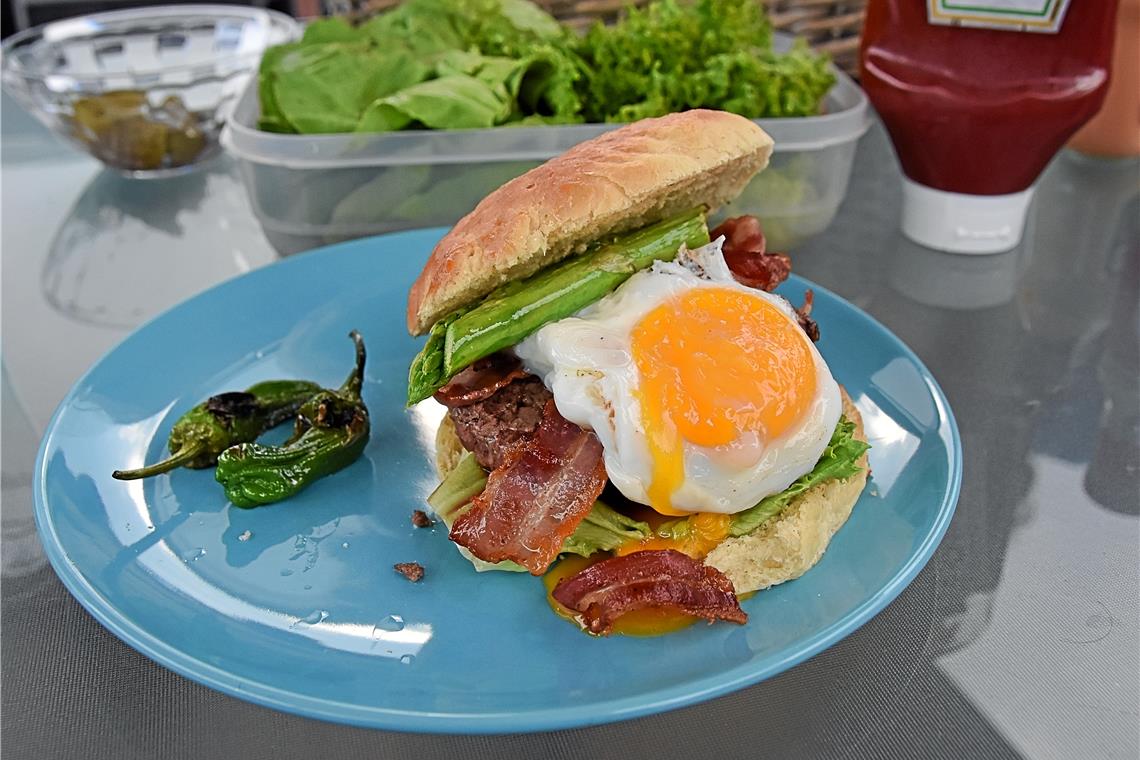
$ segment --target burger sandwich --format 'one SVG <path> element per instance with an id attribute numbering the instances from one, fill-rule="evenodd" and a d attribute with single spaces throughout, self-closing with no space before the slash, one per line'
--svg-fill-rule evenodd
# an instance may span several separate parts
<path id="1" fill-rule="evenodd" d="M 408 405 L 433 397 L 448 409 L 437 435 L 437 464 L 442 482 L 428 500 L 454 542 L 478 569 L 512 570 L 559 577 L 550 585 L 552 604 L 593 633 L 607 634 L 643 612 L 744 623 L 739 595 L 796 578 L 814 565 L 851 512 L 867 480 L 866 444 L 859 413 L 838 384 L 815 345 L 820 330 L 811 317 L 811 291 L 798 308 L 773 291 L 791 271 L 788 256 L 767 252 L 759 222 L 752 217 L 731 218 L 709 232 L 707 216 L 735 197 L 768 162 L 774 143 L 762 129 L 746 118 L 724 112 L 694 110 L 626 125 L 580 145 L 494 190 L 438 243 L 409 294 L 407 321 L 410 333 L 429 337 L 410 369 Z"/>

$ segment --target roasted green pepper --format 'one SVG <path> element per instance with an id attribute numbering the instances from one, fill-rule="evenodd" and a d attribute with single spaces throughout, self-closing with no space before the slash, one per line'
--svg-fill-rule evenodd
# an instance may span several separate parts
<path id="1" fill-rule="evenodd" d="M 235 444 L 253 441 L 264 432 L 292 418 L 304 403 L 322 389 L 318 384 L 306 381 L 273 380 L 255 384 L 243 392 L 228 392 L 213 396 L 185 413 L 173 426 L 168 441 L 171 457 L 152 465 L 133 470 L 116 470 L 111 474 L 115 479 L 132 480 L 167 472 L 181 466 L 197 469 L 213 466 L 222 452 Z"/>
<path id="2" fill-rule="evenodd" d="M 292 437 L 281 446 L 268 446 L 255 443 L 243 443 L 226 450 L 219 456 L 215 476 L 231 502 L 238 507 L 248 508 L 275 502 L 295 494 L 319 478 L 345 468 L 359 457 L 368 442 L 370 430 L 368 411 L 361 398 L 366 353 L 360 334 L 354 331 L 350 334 L 356 346 L 356 362 L 354 370 L 338 390 L 321 390 L 302 405 L 298 412 Z"/>

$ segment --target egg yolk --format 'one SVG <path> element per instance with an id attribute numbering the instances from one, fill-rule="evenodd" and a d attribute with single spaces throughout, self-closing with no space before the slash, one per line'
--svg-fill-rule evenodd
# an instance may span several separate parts
<path id="1" fill-rule="evenodd" d="M 622 544 L 613 551 L 615 556 L 622 556 L 639 551 L 673 549 L 696 559 L 702 560 L 729 535 L 731 524 L 731 516 L 726 514 L 712 513 L 695 513 L 688 519 L 688 529 L 681 538 L 664 537 L 656 535 Z"/>
<path id="2" fill-rule="evenodd" d="M 684 481 L 683 443 L 707 447 L 728 446 L 746 432 L 755 432 L 762 441 L 778 438 L 802 418 L 816 394 L 816 372 L 806 335 L 783 311 L 763 298 L 729 288 L 697 288 L 675 296 L 649 311 L 632 329 L 631 352 L 639 374 L 638 399 L 652 461 L 651 481 L 647 490 L 651 507 L 666 515 L 686 514 L 672 507 L 672 496 Z"/>

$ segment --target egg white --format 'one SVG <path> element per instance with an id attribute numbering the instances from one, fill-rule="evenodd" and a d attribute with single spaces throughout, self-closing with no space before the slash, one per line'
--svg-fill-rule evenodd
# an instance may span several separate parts
<path id="1" fill-rule="evenodd" d="M 630 331 L 645 314 L 670 298 L 693 288 L 731 288 L 772 303 L 794 323 L 797 318 L 785 298 L 738 284 L 725 265 L 720 239 L 693 251 L 682 250 L 677 262 L 660 262 L 630 278 L 614 292 L 569 318 L 546 325 L 514 348 L 528 370 L 541 377 L 553 394 L 557 409 L 566 419 L 595 432 L 603 445 L 606 474 L 623 495 L 638 503 L 649 504 L 647 491 L 652 478 L 653 464 L 636 395 L 640 377 L 631 353 Z M 746 432 L 725 447 L 706 447 L 684 442 L 684 482 L 672 496 L 672 506 L 679 511 L 733 513 L 752 507 L 766 496 L 782 491 L 813 468 L 826 446 L 842 412 L 839 388 L 821 355 L 808 341 L 816 372 L 816 394 L 802 418 L 779 438 L 763 441 L 757 433 Z"/>

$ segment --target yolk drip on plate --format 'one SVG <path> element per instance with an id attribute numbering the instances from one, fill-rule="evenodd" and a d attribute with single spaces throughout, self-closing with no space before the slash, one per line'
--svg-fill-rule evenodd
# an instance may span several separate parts
<path id="1" fill-rule="evenodd" d="M 816 371 L 804 331 L 779 308 L 765 299 L 732 288 L 697 288 L 674 297 L 648 312 L 632 329 L 631 352 L 639 374 L 638 399 L 652 459 L 652 478 L 647 492 L 652 508 L 666 515 L 687 514 L 672 507 L 672 496 L 684 481 L 683 443 L 687 442 L 709 448 L 729 446 L 745 432 L 757 433 L 764 441 L 778 438 L 802 418 L 816 394 Z"/>

